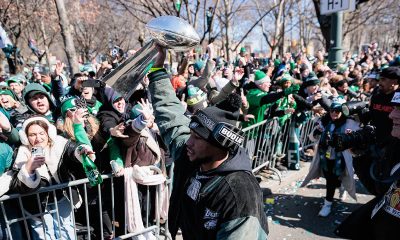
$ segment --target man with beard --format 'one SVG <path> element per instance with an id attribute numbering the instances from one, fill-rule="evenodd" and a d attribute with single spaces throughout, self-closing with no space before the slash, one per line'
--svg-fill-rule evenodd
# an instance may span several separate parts
<path id="1" fill-rule="evenodd" d="M 162 67 L 165 57 L 165 50 L 160 48 L 158 57 L 148 76 L 150 81 L 149 88 L 152 98 L 152 102 L 157 124 L 164 142 L 168 145 L 175 163 L 173 184 L 169 212 L 169 227 L 173 240 L 180 227 L 184 239 L 266 239 L 268 230 L 265 214 L 263 208 L 261 189 L 251 171 L 250 161 L 244 149 L 240 147 L 243 138 L 240 134 L 240 130 L 235 127 L 239 116 L 238 111 L 227 111 L 216 106 L 212 106 L 196 112 L 191 119 L 184 117 L 184 110 L 171 85 L 167 72 Z"/>

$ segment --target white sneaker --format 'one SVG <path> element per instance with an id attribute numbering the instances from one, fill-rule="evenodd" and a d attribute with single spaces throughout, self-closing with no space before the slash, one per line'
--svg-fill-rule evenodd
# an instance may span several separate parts
<path id="1" fill-rule="evenodd" d="M 326 200 L 325 199 L 324 204 L 318 215 L 319 216 L 323 217 L 327 217 L 331 212 L 332 202 L 330 202 Z"/>
<path id="2" fill-rule="evenodd" d="M 343 186 L 342 185 L 339 189 L 339 197 L 340 201 L 344 202 L 345 201 L 347 197 L 347 193 Z"/>

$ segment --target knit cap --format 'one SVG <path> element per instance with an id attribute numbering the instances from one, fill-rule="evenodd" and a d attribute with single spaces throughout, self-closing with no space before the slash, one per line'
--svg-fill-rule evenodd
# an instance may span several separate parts
<path id="1" fill-rule="evenodd" d="M 278 85 L 282 85 L 286 82 L 289 81 L 293 83 L 293 79 L 292 76 L 291 76 L 288 74 L 283 74 L 281 79 L 277 82 Z"/>
<path id="2" fill-rule="evenodd" d="M 16 99 L 14 94 L 10 89 L 6 88 L 0 88 L 0 95 L 7 95 L 11 96 L 14 100 Z"/>
<path id="3" fill-rule="evenodd" d="M 254 72 L 255 79 L 254 80 L 255 84 L 260 85 L 268 81 L 270 81 L 270 78 L 262 71 L 258 70 Z"/>
<path id="4" fill-rule="evenodd" d="M 197 61 L 192 65 L 194 66 L 194 70 L 196 71 L 200 71 L 204 66 L 204 62 L 202 61 Z"/>
<path id="5" fill-rule="evenodd" d="M 400 68 L 398 67 L 389 67 L 384 69 L 383 69 L 380 75 L 381 78 L 396 79 L 399 81 L 400 79 Z"/>
<path id="6" fill-rule="evenodd" d="M 365 78 L 368 79 L 373 79 L 377 81 L 379 78 L 379 73 L 373 72 L 371 72 L 367 74 Z"/>
<path id="7" fill-rule="evenodd" d="M 236 126 L 238 119 L 239 115 L 239 111 L 231 112 L 227 111 L 216 106 L 211 106 L 204 109 L 198 111 L 192 116 L 191 121 L 189 128 L 201 137 L 207 141 L 216 145 L 224 149 L 227 149 L 222 145 L 228 141 L 234 142 L 236 146 L 242 144 L 243 138 L 239 132 L 229 131 L 224 131 L 226 134 L 222 131 L 218 131 L 218 125 L 221 126 L 221 123 L 227 124 L 224 126 Z M 219 134 L 213 134 L 217 131 Z M 219 136 L 217 140 L 216 135 Z"/>
<path id="8" fill-rule="evenodd" d="M 71 98 L 67 99 L 61 103 L 61 113 L 63 117 L 64 119 L 65 117 L 65 116 L 68 110 L 72 109 L 76 109 L 76 98 Z"/>
<path id="9" fill-rule="evenodd" d="M 192 86 L 194 85 L 189 85 L 187 91 L 187 93 L 188 95 L 186 100 L 187 106 L 189 112 L 193 113 L 200 109 L 203 109 L 207 107 L 207 96 L 202 90 L 197 87 Z"/>
<path id="10" fill-rule="evenodd" d="M 23 84 L 22 83 L 23 81 L 20 76 L 16 75 L 9 77 L 6 81 L 6 82 L 9 87 L 10 83 L 16 82 L 15 83 Z"/>
<path id="11" fill-rule="evenodd" d="M 348 66 L 343 64 L 343 65 L 338 66 L 338 72 L 339 74 L 343 74 L 348 70 Z"/>
<path id="12" fill-rule="evenodd" d="M 305 87 L 318 85 L 320 84 L 320 80 L 317 77 L 314 72 L 311 72 L 307 77 L 303 83 L 304 88 Z"/>

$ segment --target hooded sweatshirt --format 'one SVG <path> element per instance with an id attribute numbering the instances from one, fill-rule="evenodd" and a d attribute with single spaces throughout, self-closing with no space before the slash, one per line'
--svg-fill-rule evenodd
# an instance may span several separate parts
<path id="1" fill-rule="evenodd" d="M 56 113 L 56 105 L 53 99 L 46 90 L 43 86 L 37 83 L 32 83 L 28 85 L 27 85 L 25 89 L 24 90 L 23 95 L 22 97 L 25 102 L 30 114 L 39 114 L 32 107 L 29 103 L 29 98 L 30 93 L 34 92 L 41 93 L 46 96 L 49 102 L 49 110 L 46 114 L 42 115 L 44 117 L 52 123 L 54 123 L 55 122 L 57 118 Z"/>
<path id="2" fill-rule="evenodd" d="M 243 148 L 239 148 L 229 159 L 224 162 L 217 168 L 206 172 L 196 171 L 185 185 L 185 189 L 182 204 L 182 219 L 181 226 L 183 238 L 198 239 L 213 239 L 224 238 L 223 232 L 229 232 L 229 227 L 236 226 L 238 228 L 235 232 L 237 239 L 266 239 L 268 229 L 262 203 L 262 195 L 257 182 L 252 174 L 250 161 Z"/>
<path id="3" fill-rule="evenodd" d="M 200 172 L 198 167 L 188 159 L 185 146 L 190 135 L 189 120 L 184 115 L 184 111 L 179 100 L 176 96 L 165 70 L 160 70 L 149 74 L 150 83 L 149 88 L 152 98 L 152 102 L 156 118 L 156 122 L 159 127 L 162 138 L 169 147 L 171 155 L 174 160 L 174 177 L 168 217 L 169 221 L 169 228 L 173 239 L 175 238 L 178 228 L 181 228 L 184 238 L 191 239 L 266 239 L 267 224 L 263 210 L 262 195 L 258 184 L 251 172 L 250 160 L 242 148 L 232 153 L 230 158 L 217 168 L 207 172 Z"/>

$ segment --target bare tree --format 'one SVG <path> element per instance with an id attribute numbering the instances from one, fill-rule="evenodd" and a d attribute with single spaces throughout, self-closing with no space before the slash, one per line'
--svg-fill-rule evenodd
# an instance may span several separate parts
<path id="1" fill-rule="evenodd" d="M 65 53 L 66 53 L 71 73 L 78 73 L 79 71 L 79 64 L 78 62 L 74 44 L 70 28 L 70 24 L 69 21 L 63 0 L 55 0 L 57 11 L 59 18 L 59 23 L 61 31 L 61 34 L 64 42 L 65 48 Z"/>
<path id="2" fill-rule="evenodd" d="M 270 53 L 273 57 L 280 48 L 282 52 L 283 47 L 278 47 L 283 45 L 283 41 L 285 32 L 283 27 L 284 23 L 285 8 L 286 0 L 275 0 L 274 3 L 276 5 L 267 4 L 263 4 L 263 1 L 255 0 L 255 2 L 259 16 L 263 16 L 265 12 L 269 13 L 271 10 L 271 14 L 266 15 L 268 19 L 263 19 L 259 22 L 262 30 L 262 34 L 265 40 L 271 49 Z M 265 24 L 266 21 L 270 23 L 273 22 L 274 26 L 275 27 L 271 28 L 271 24 Z M 269 10 L 268 12 L 265 10 Z"/>

